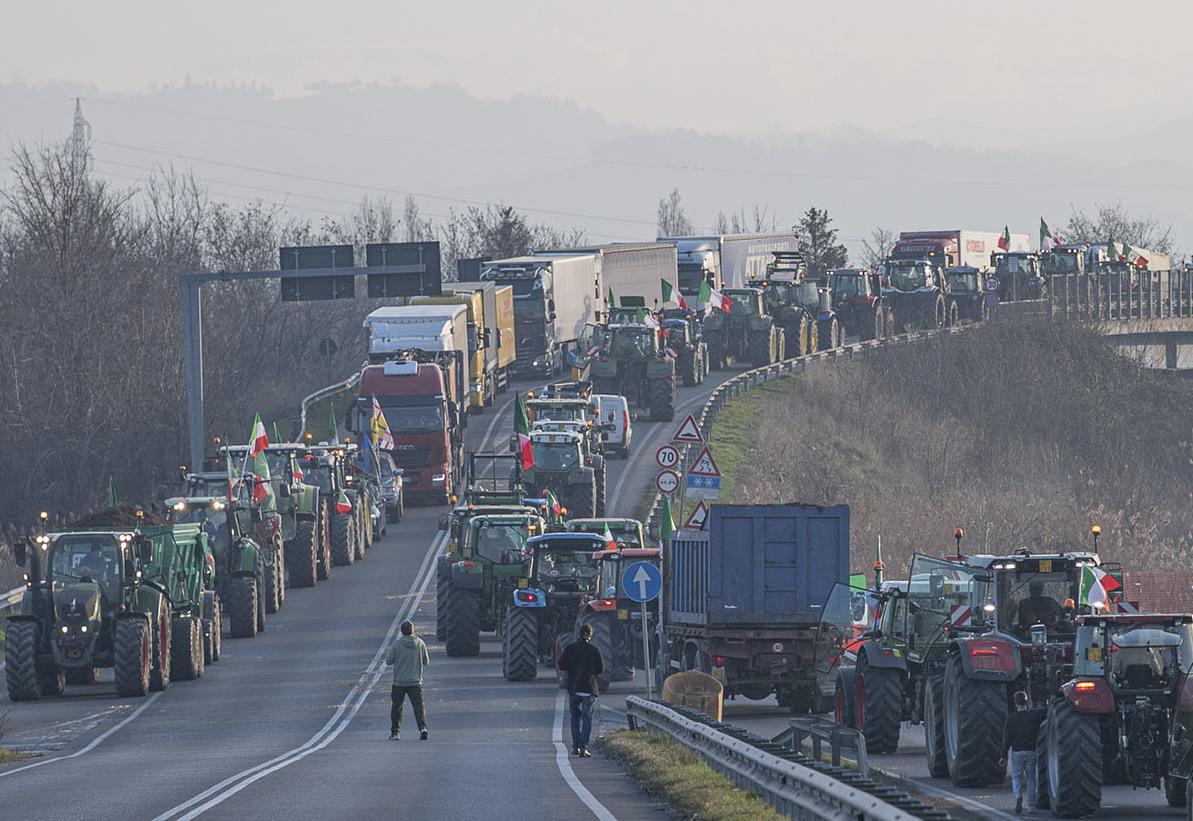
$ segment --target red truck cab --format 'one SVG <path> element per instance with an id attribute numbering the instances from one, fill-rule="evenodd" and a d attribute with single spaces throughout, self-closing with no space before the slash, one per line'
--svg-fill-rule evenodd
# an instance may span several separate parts
<path id="1" fill-rule="evenodd" d="M 457 407 L 451 401 L 443 370 L 439 365 L 409 361 L 395 361 L 364 367 L 359 385 L 359 406 L 362 422 L 361 429 L 366 430 L 373 396 L 377 398 L 394 439 L 393 459 L 404 472 L 404 490 L 412 498 L 420 498 L 439 503 L 447 504 L 460 466 L 462 443 Z"/>

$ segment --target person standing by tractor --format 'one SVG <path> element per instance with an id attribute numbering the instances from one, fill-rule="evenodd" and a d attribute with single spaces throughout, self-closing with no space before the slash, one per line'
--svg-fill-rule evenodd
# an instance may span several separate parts
<path id="1" fill-rule="evenodd" d="M 591 719 L 598 693 L 598 676 L 604 672 L 603 660 L 599 649 L 591 644 L 592 626 L 584 623 L 579 630 L 579 639 L 567 646 L 560 658 L 558 667 L 567 674 L 567 687 L 570 699 L 571 727 L 574 754 L 579 757 L 590 757 L 588 746 L 591 730 Z"/>
<path id="2" fill-rule="evenodd" d="M 1045 709 L 1030 709 L 1028 695 L 1023 691 L 1017 691 L 1014 695 L 1015 712 L 1008 715 L 1004 728 L 1003 748 L 1004 756 L 1000 766 L 1005 766 L 1007 750 L 1009 754 L 1013 791 L 1016 797 L 1015 814 L 1022 814 L 1025 793 L 1029 812 L 1034 812 L 1037 784 L 1037 739 L 1040 727 L 1045 717 Z"/>
<path id="3" fill-rule="evenodd" d="M 394 667 L 391 695 L 391 740 L 399 740 L 404 703 L 405 699 L 409 698 L 420 732 L 420 740 L 428 740 L 428 733 L 424 701 L 422 674 L 423 667 L 429 664 L 429 656 L 425 643 L 414 632 L 413 624 L 408 620 L 399 625 L 401 634 L 391 645 L 386 656 L 386 664 Z"/>

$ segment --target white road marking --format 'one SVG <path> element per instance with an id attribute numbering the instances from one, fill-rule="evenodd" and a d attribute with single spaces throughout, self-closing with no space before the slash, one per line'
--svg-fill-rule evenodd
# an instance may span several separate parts
<path id="1" fill-rule="evenodd" d="M 608 505 L 608 509 L 617 509 L 626 482 L 633 471 L 633 466 L 637 465 L 645 453 L 649 452 L 648 443 L 656 440 L 661 433 L 669 428 L 665 427 L 670 423 L 659 422 L 646 436 L 644 441 L 634 449 L 634 453 L 626 462 L 625 468 L 615 486 Z M 708 400 L 708 395 L 694 397 L 676 407 L 676 413 L 698 403 L 703 403 Z"/>
<path id="2" fill-rule="evenodd" d="M 39 761 L 13 769 L 0 772 L 0 778 L 8 777 L 17 773 L 61 761 L 77 758 L 93 750 L 108 738 L 140 715 L 161 696 L 163 692 L 156 692 L 127 717 L 97 737 L 81 749 L 68 755 L 51 758 Z"/>
<path id="3" fill-rule="evenodd" d="M 616 821 L 616 816 L 597 800 L 576 775 L 571 765 L 568 751 L 562 741 L 565 692 L 559 691 L 556 699 L 552 739 L 556 752 L 556 763 L 561 775 L 567 784 L 580 800 L 594 815 L 600 821 Z"/>
<path id="4" fill-rule="evenodd" d="M 246 787 L 270 774 L 286 767 L 327 746 L 347 728 L 386 669 L 382 659 L 402 621 L 412 616 L 417 609 L 435 570 L 434 560 L 442 549 L 448 535 L 445 531 L 434 538 L 411 587 L 409 597 L 395 616 L 383 640 L 367 668 L 328 721 L 305 743 L 260 764 L 237 773 L 157 816 L 153 821 L 163 821 L 176 817 L 181 821 L 189 821 L 222 803 Z M 188 810 L 185 815 L 177 815 Z"/>

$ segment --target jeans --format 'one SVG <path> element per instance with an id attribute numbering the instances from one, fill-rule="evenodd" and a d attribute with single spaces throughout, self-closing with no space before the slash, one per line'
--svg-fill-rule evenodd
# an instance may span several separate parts
<path id="1" fill-rule="evenodd" d="M 1037 781 L 1037 751 L 1017 751 L 1011 750 L 1009 759 L 1013 791 L 1016 797 L 1023 797 L 1028 807 L 1034 808 L 1036 799 Z"/>
<path id="2" fill-rule="evenodd" d="M 405 698 L 409 698 L 414 712 L 415 719 L 420 730 L 427 730 L 427 725 L 425 711 L 422 684 L 400 686 L 395 685 L 391 687 L 391 734 L 400 732 Z"/>
<path id="3" fill-rule="evenodd" d="M 579 696 L 572 694 L 570 698 L 571 718 L 571 730 L 573 745 L 573 749 L 588 747 L 591 732 L 592 714 L 596 700 L 596 696 L 589 695 L 585 696 Z"/>

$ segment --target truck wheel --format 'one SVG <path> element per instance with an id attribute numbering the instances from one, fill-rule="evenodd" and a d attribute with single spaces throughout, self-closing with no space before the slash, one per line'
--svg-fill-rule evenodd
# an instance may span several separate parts
<path id="1" fill-rule="evenodd" d="M 347 566 L 354 563 L 356 555 L 356 550 L 354 542 L 354 523 L 352 514 L 334 514 L 331 518 L 330 536 L 332 564 L 338 566 Z"/>
<path id="2" fill-rule="evenodd" d="M 475 656 L 479 654 L 481 613 L 481 597 L 478 591 L 457 589 L 454 583 L 449 579 L 449 591 L 445 645 L 445 650 L 449 656 Z"/>
<path id="3" fill-rule="evenodd" d="M 538 662 L 538 623 L 535 614 L 527 608 L 510 607 L 507 611 L 503 641 L 503 675 L 507 681 L 516 682 L 533 680 L 537 676 Z"/>
<path id="4" fill-rule="evenodd" d="M 115 684 L 117 695 L 124 697 L 136 697 L 145 696 L 150 690 L 152 640 L 150 624 L 141 618 L 126 618 L 116 620 L 113 640 Z M 9 642 L 12 635 L 10 627 Z M 9 672 L 11 681 L 11 666 Z"/>
<path id="5" fill-rule="evenodd" d="M 1005 765 L 1000 767 L 1002 733 L 1008 710 L 1004 683 L 970 679 L 964 674 L 960 656 L 954 653 L 948 660 L 944 678 L 944 704 L 945 746 L 949 773 L 956 786 L 984 786 L 1002 782 L 1005 776 Z"/>
<path id="6" fill-rule="evenodd" d="M 818 349 L 823 350 L 833 349 L 839 346 L 840 328 L 839 323 L 836 317 L 833 317 L 828 320 L 818 323 Z"/>
<path id="7" fill-rule="evenodd" d="M 436 584 L 436 640 L 441 642 L 446 639 L 448 598 L 449 594 L 448 586 L 450 581 L 450 568 L 446 556 L 442 556 L 437 559 Z"/>
<path id="8" fill-rule="evenodd" d="M 318 540 L 314 520 L 303 520 L 298 523 L 295 537 L 284 544 L 286 565 L 289 570 L 290 586 L 297 588 L 306 588 L 315 586 L 317 577 L 317 560 Z"/>
<path id="9" fill-rule="evenodd" d="M 77 668 L 69 668 L 64 670 L 65 683 L 68 685 L 88 685 L 96 683 L 99 678 L 99 671 L 98 667 L 92 666 Z"/>
<path id="10" fill-rule="evenodd" d="M 36 666 L 36 653 L 39 635 L 39 623 L 35 621 L 14 621 L 8 623 L 6 638 L 5 657 L 7 688 L 10 700 L 14 702 L 36 700 L 40 698 L 41 692 Z"/>
<path id="11" fill-rule="evenodd" d="M 674 368 L 670 373 L 664 377 L 652 380 L 648 384 L 648 401 L 651 413 L 651 419 L 655 421 L 670 421 L 674 419 L 676 396 L 676 384 Z"/>
<path id="12" fill-rule="evenodd" d="M 856 669 L 855 690 L 856 703 L 855 712 L 856 726 L 865 736 L 867 751 L 878 754 L 895 752 L 898 747 L 902 709 L 902 683 L 899 671 L 890 669 L 874 668 L 859 665 Z"/>
<path id="13" fill-rule="evenodd" d="M 172 627 L 170 615 L 164 604 L 160 609 L 157 619 L 157 623 L 153 632 L 154 646 L 153 661 L 150 677 L 150 689 L 154 691 L 164 691 L 170 686 L 172 674 Z"/>
<path id="14" fill-rule="evenodd" d="M 171 660 L 171 675 L 174 680 L 194 680 L 202 675 L 201 666 L 196 663 L 196 650 L 199 646 L 198 623 L 194 618 L 179 618 L 172 621 Z M 201 658 L 201 648 L 198 654 Z"/>
<path id="15" fill-rule="evenodd" d="M 1048 788 L 1050 807 L 1054 815 L 1061 817 L 1077 817 L 1095 814 L 1100 810 L 1102 773 L 1102 743 L 1099 720 L 1096 715 L 1078 713 L 1067 699 L 1058 696 L 1050 703 L 1046 720 Z"/>
<path id="16" fill-rule="evenodd" d="M 593 518 L 595 514 L 595 481 L 594 483 L 574 486 L 568 494 L 568 504 L 569 518 Z"/>
<path id="17" fill-rule="evenodd" d="M 856 717 L 855 713 L 856 701 L 855 687 L 856 677 L 856 670 L 852 667 L 843 667 L 838 670 L 835 682 L 834 703 L 834 720 L 837 725 L 856 730 Z"/>
<path id="18" fill-rule="evenodd" d="M 256 636 L 258 631 L 257 608 L 258 591 L 256 577 L 242 576 L 229 579 L 225 589 L 230 625 L 230 635 L 234 638 L 250 638 Z"/>
<path id="19" fill-rule="evenodd" d="M 1187 802 L 1186 789 L 1187 778 L 1181 778 L 1171 775 L 1164 776 L 1164 787 L 1165 795 L 1168 806 L 1176 808 L 1181 808 L 1185 807 Z"/>
<path id="20" fill-rule="evenodd" d="M 945 778 L 949 776 L 944 733 L 943 700 L 943 676 L 933 675 L 928 678 L 925 684 L 923 714 L 926 742 L 926 755 L 929 774 L 936 778 Z"/>
<path id="21" fill-rule="evenodd" d="M 279 558 L 276 554 L 271 564 L 262 568 L 263 587 L 260 592 L 263 600 L 265 613 L 276 613 L 280 608 L 280 588 L 283 582 L 283 578 L 279 572 Z"/>

